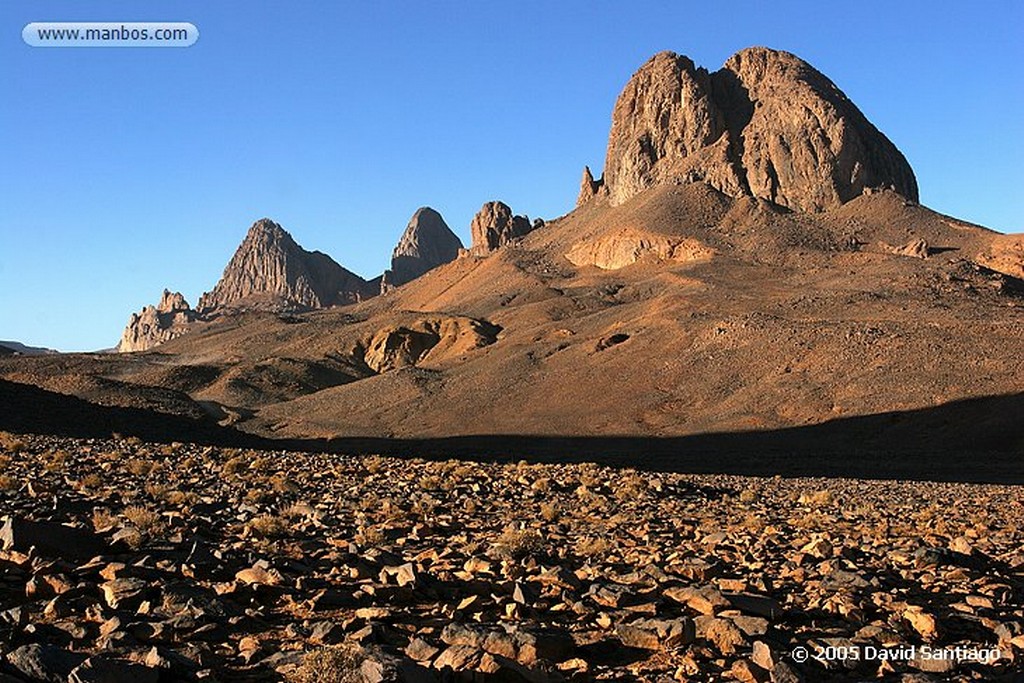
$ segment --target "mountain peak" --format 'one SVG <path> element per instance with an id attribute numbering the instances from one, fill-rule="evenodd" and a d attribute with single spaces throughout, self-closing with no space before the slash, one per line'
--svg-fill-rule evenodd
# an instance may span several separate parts
<path id="1" fill-rule="evenodd" d="M 279 223 L 264 217 L 253 224 L 225 269 L 221 279 L 212 291 L 202 295 L 197 309 L 205 314 L 214 309 L 227 308 L 254 308 L 274 310 L 302 310 L 320 308 L 357 301 L 372 294 L 372 286 L 363 279 L 347 270 L 323 253 L 305 251 Z"/>
<path id="2" fill-rule="evenodd" d="M 649 59 L 626 84 L 615 105 L 603 180 L 604 190 L 612 204 L 620 204 L 645 189 L 661 183 L 703 181 L 729 196 L 754 196 L 793 210 L 815 212 L 838 206 L 872 188 L 890 188 L 915 203 L 919 194 L 913 171 L 895 145 L 879 132 L 833 82 L 794 54 L 756 46 L 739 51 L 713 74 L 684 56 L 664 51 Z"/>
<path id="3" fill-rule="evenodd" d="M 382 292 L 400 286 L 445 263 L 455 260 L 463 246 L 461 241 L 449 228 L 440 213 L 429 207 L 421 207 L 413 215 L 392 254 L 391 268 L 384 273 L 382 281 Z"/>

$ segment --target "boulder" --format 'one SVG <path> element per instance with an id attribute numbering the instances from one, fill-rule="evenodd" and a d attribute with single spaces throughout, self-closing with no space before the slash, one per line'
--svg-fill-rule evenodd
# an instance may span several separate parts
<path id="1" fill-rule="evenodd" d="M 509 206 L 499 201 L 492 201 L 484 204 L 471 222 L 472 249 L 473 253 L 482 254 L 494 250 L 514 240 L 531 232 L 532 228 L 528 217 L 515 215 Z"/>

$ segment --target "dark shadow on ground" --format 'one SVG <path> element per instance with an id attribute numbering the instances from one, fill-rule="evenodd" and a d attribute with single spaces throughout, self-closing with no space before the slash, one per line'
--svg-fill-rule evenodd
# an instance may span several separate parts
<path id="1" fill-rule="evenodd" d="M 591 462 L 649 470 L 675 472 L 980 482 L 1024 483 L 1024 393 L 968 399 L 929 408 L 838 419 L 819 424 L 766 431 L 715 433 L 674 437 L 486 435 L 412 439 L 362 438 L 287 440 L 266 439 L 204 421 L 134 409 L 101 406 L 31 386 L 0 380 L 0 430 L 105 439 L 114 432 L 160 442 L 192 442 L 229 446 L 442 459 L 453 458 L 494 461 Z"/>

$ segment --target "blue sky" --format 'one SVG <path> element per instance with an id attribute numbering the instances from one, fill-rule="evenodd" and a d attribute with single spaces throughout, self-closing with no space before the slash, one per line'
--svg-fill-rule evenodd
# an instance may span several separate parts
<path id="1" fill-rule="evenodd" d="M 513 2 L 308 2 L 4 0 L 0 8 L 0 338 L 67 350 L 87 350 L 113 346 L 130 312 L 157 301 L 164 286 L 182 291 L 191 303 L 212 286 L 251 223 L 264 215 L 279 221 L 306 249 L 319 249 L 366 278 L 381 273 L 410 215 L 422 204 L 435 207 L 465 242 L 473 213 L 486 201 L 500 198 L 520 213 L 550 218 L 572 209 L 583 164 L 600 172 L 614 99 L 633 72 L 656 51 L 674 49 L 714 71 L 736 50 L 758 44 L 794 52 L 828 75 L 904 153 L 917 173 L 923 204 L 1008 233 L 1024 229 L 1024 2 L 987 2 L 729 3 Z M 200 40 L 190 49 L 29 48 L 20 36 L 29 21 L 186 21 L 199 27 Z"/>

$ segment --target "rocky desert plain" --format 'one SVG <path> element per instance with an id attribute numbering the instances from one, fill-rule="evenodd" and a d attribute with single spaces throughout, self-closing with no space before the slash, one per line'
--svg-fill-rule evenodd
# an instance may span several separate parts
<path id="1" fill-rule="evenodd" d="M 916 178 L 905 157 L 829 79 L 791 53 L 749 47 L 712 73 L 677 53 L 658 53 L 637 71 L 616 101 L 602 176 L 584 168 L 576 209 L 561 217 L 531 220 L 498 200 L 487 201 L 473 220 L 468 248 L 429 206 L 415 211 L 384 274 L 368 281 L 299 242 L 269 217 L 254 222 L 215 287 L 192 306 L 172 289 L 131 317 L 115 353 L 45 353 L 10 344 L 0 351 L 0 683 L 31 681 L 555 682 L 560 681 L 1017 681 L 1024 675 L 1024 236 L 1001 234 L 920 206 Z"/>

